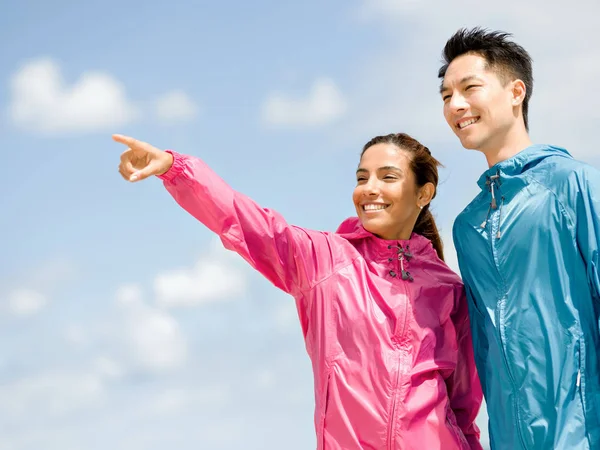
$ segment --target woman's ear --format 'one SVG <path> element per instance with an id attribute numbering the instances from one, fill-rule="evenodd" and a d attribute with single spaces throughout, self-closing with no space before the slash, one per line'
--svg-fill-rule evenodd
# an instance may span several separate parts
<path id="1" fill-rule="evenodd" d="M 435 188 L 434 183 L 428 182 L 419 189 L 418 195 L 418 199 L 417 199 L 419 207 L 424 207 L 430 203 L 433 198 L 435 194 Z"/>

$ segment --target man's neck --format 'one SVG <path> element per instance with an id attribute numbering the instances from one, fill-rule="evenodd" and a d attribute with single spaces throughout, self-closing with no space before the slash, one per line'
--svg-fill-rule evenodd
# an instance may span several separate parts
<path id="1" fill-rule="evenodd" d="M 512 130 L 502 137 L 500 142 L 495 144 L 488 149 L 480 149 L 486 157 L 488 165 L 490 168 L 496 164 L 512 157 L 531 145 L 533 143 L 524 127 L 521 129 Z"/>

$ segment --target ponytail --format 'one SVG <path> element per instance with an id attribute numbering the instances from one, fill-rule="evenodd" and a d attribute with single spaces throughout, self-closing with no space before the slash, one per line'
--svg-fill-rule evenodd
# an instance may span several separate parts
<path id="1" fill-rule="evenodd" d="M 430 240 L 438 256 L 442 260 L 444 260 L 443 247 L 443 243 L 433 216 L 429 209 L 429 205 L 426 205 L 420 213 L 418 217 L 413 231 L 418 234 Z"/>

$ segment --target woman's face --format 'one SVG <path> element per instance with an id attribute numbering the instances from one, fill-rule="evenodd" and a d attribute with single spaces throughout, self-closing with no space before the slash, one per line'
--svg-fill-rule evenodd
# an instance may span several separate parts
<path id="1" fill-rule="evenodd" d="M 365 229 L 381 238 L 389 240 L 409 239 L 420 211 L 419 206 L 424 206 L 426 202 L 420 204 L 420 189 L 416 186 L 415 177 L 410 167 L 409 153 L 392 144 L 380 143 L 370 147 L 363 153 L 356 173 L 357 183 L 353 193 L 353 200 L 359 219 Z"/>

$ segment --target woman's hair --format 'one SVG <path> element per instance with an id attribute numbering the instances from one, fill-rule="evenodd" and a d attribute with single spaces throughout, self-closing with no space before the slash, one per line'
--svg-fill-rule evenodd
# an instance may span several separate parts
<path id="1" fill-rule="evenodd" d="M 361 158 L 367 149 L 374 145 L 382 143 L 387 144 L 393 144 L 410 155 L 410 166 L 415 176 L 417 186 L 422 187 L 428 182 L 432 183 L 437 191 L 438 177 L 438 167 L 442 164 L 432 156 L 430 150 L 415 139 L 408 135 L 403 133 L 398 133 L 375 137 L 365 144 L 361 153 Z M 443 251 L 443 244 L 441 239 L 433 216 L 427 203 L 423 208 L 418 217 L 414 228 L 414 232 L 425 237 L 430 240 L 440 259 L 444 260 Z M 437 193 L 434 190 L 433 199 Z"/>

